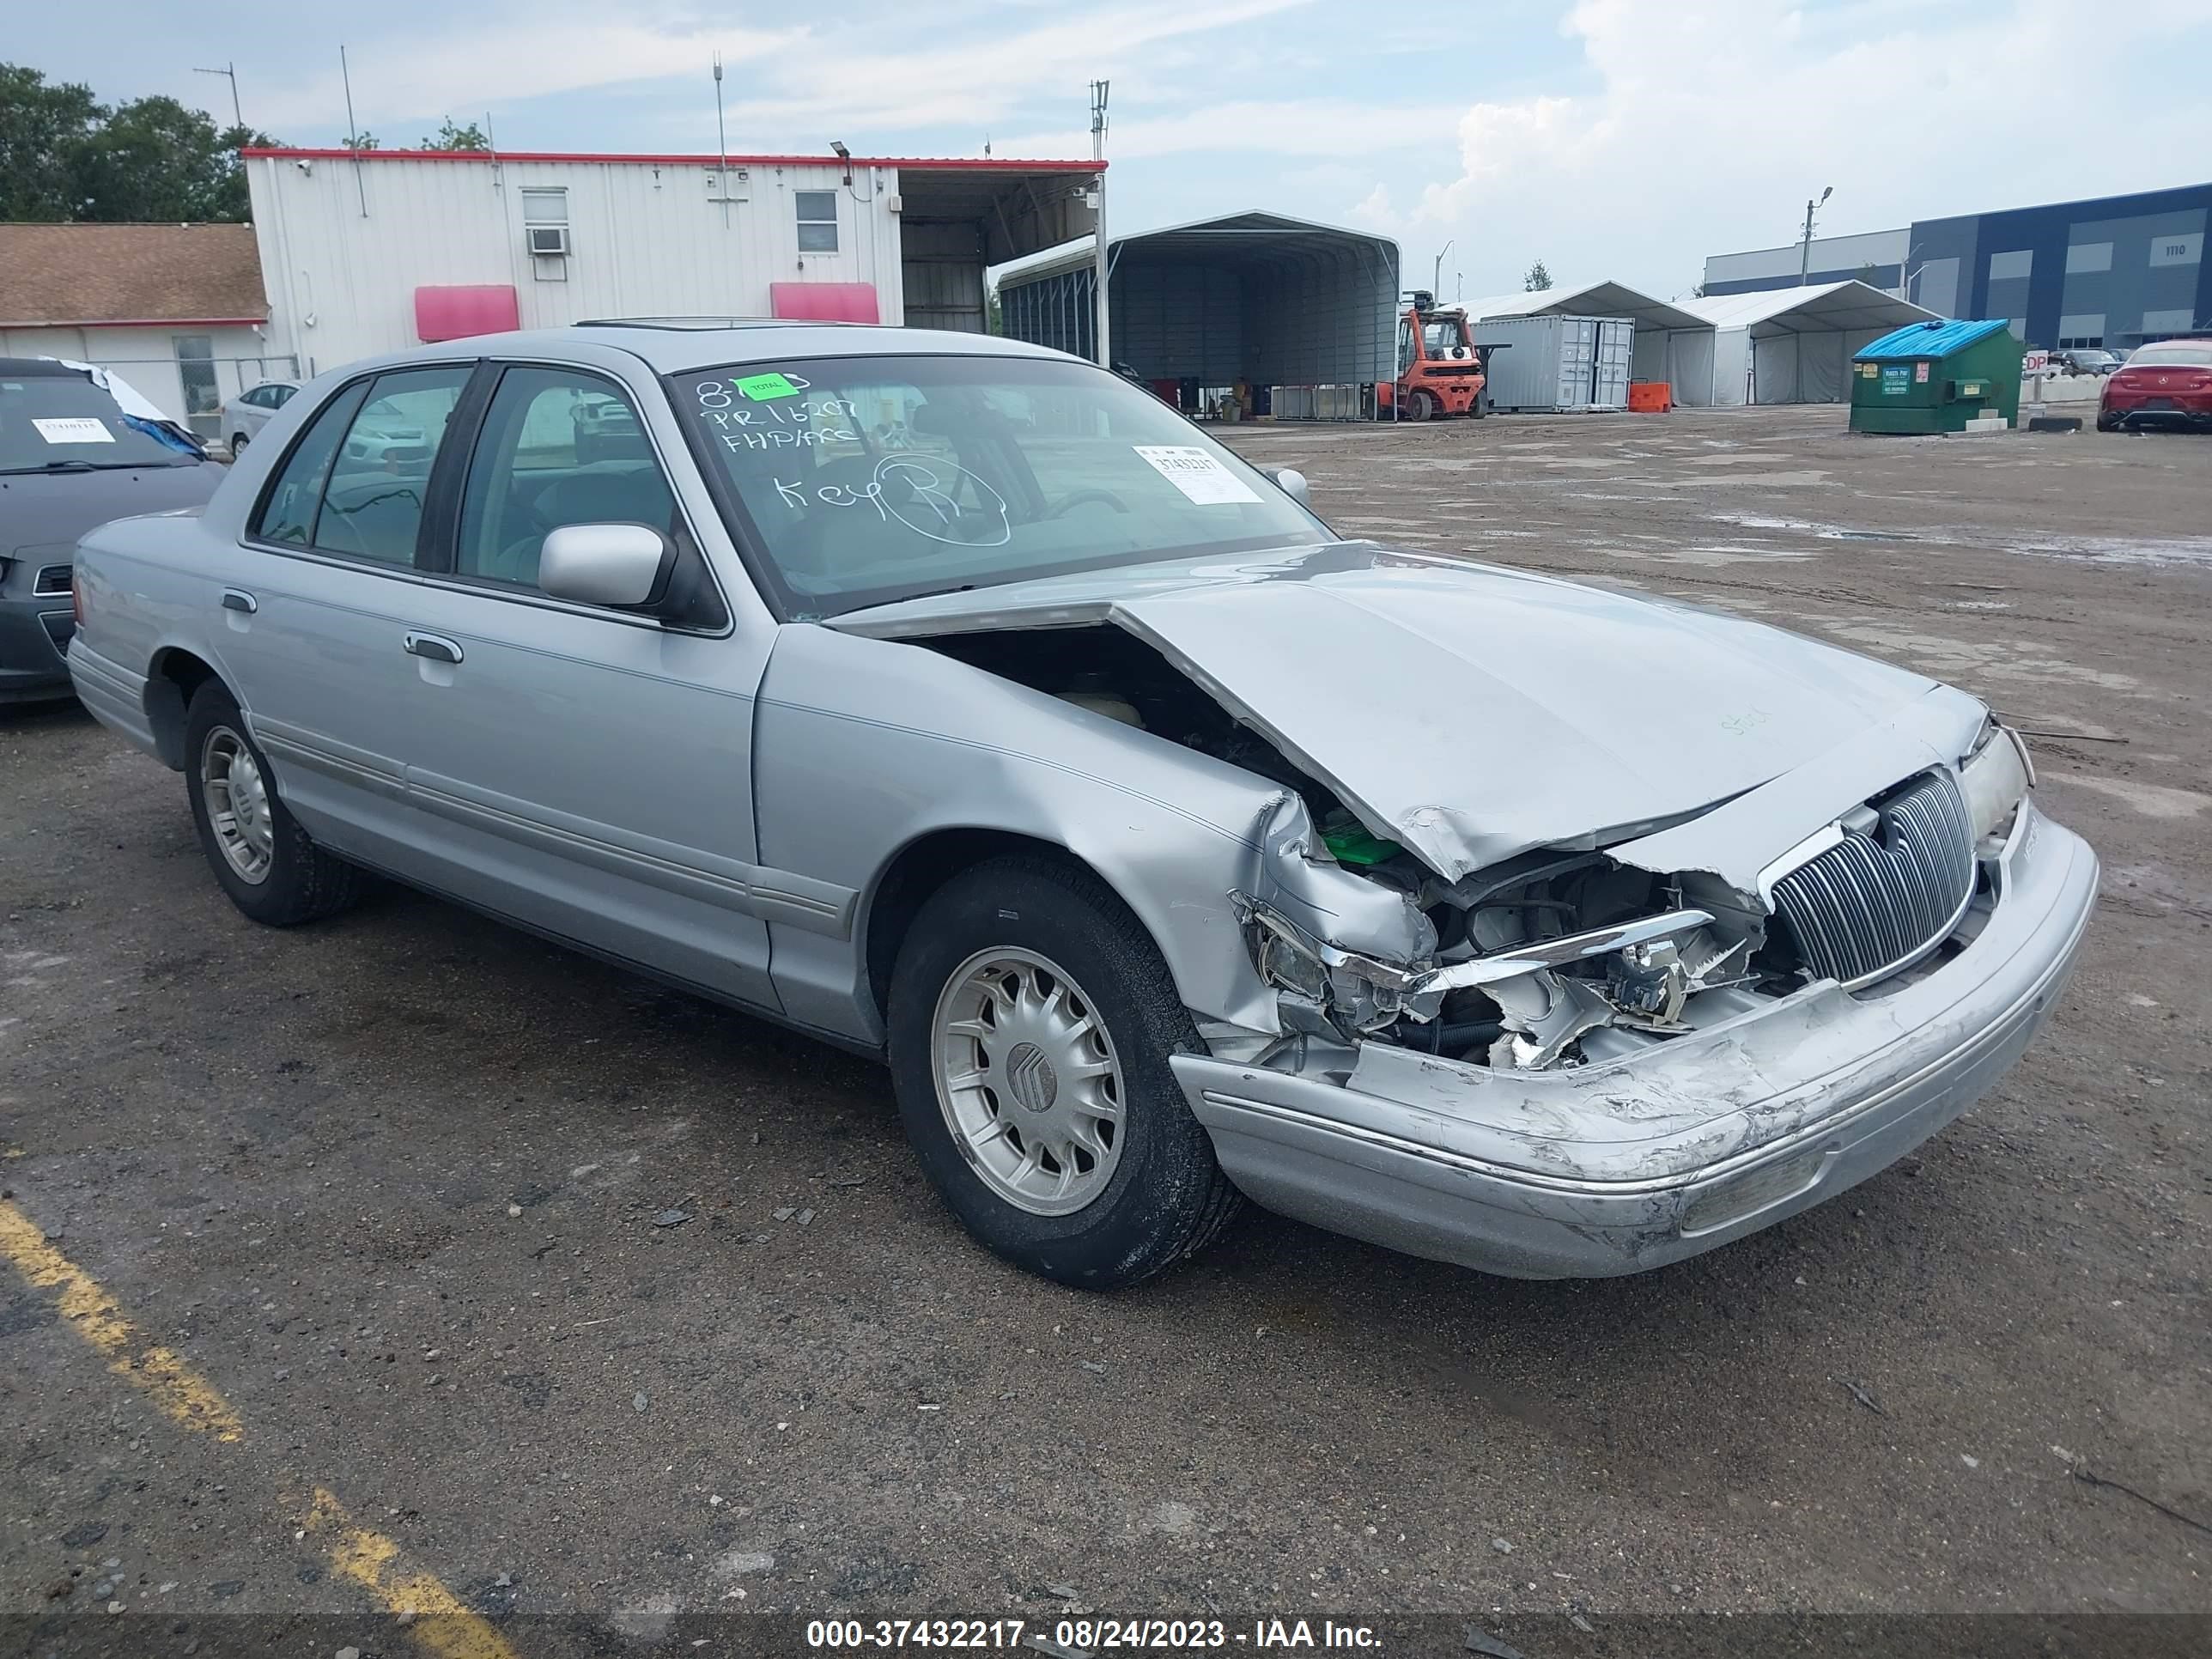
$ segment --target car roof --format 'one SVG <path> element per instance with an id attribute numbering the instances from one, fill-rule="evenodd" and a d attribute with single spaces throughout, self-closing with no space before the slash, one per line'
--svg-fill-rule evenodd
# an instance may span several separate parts
<path id="1" fill-rule="evenodd" d="M 1070 360 L 1067 354 L 1000 337 L 971 332 L 776 319 L 718 318 L 642 318 L 596 320 L 562 329 L 523 331 L 467 337 L 380 357 L 349 368 L 386 367 L 427 356 L 450 362 L 458 352 L 496 356 L 557 358 L 572 356 L 580 344 L 611 348 L 641 359 L 656 373 L 671 374 L 722 365 L 775 363 L 808 358 L 905 355 L 1001 356 Z"/>
<path id="2" fill-rule="evenodd" d="M 90 377 L 84 370 L 52 358 L 18 358 L 0 356 L 0 374 L 14 379 L 40 378 L 74 378 L 88 380 Z"/>

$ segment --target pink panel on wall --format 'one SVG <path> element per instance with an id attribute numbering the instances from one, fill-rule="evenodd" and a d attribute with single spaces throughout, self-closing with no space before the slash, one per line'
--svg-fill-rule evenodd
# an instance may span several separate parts
<path id="1" fill-rule="evenodd" d="M 877 291 L 872 284 L 839 283 L 778 283 L 771 284 L 772 313 L 777 319 L 878 324 L 879 316 Z"/>
<path id="2" fill-rule="evenodd" d="M 516 330 L 520 326 L 517 291 L 513 285 L 479 285 L 472 286 L 422 286 L 414 290 L 417 338 L 428 343 L 477 335 Z"/>

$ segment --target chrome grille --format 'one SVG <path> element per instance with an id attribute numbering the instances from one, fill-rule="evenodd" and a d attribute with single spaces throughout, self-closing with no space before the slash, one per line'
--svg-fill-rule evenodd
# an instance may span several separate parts
<path id="1" fill-rule="evenodd" d="M 33 591 L 36 597 L 64 596 L 70 593 L 72 566 L 69 564 L 58 564 L 41 567 L 35 575 Z"/>
<path id="2" fill-rule="evenodd" d="M 1955 781 L 1948 773 L 1936 773 L 1922 779 L 1881 805 L 1879 836 L 1850 833 L 1773 882 L 1773 902 L 1805 963 L 1815 977 L 1837 979 L 1849 988 L 1869 982 L 1917 959 L 1948 935 L 1972 896 L 1976 875 L 1969 817 Z"/>

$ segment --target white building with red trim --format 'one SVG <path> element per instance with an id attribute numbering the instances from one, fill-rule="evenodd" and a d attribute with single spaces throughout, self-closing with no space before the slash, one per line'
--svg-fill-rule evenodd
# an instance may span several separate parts
<path id="1" fill-rule="evenodd" d="M 1092 232 L 1101 162 L 757 155 L 728 156 L 270 149 L 244 151 L 274 349 L 296 356 L 308 375 L 384 350 L 507 328 L 556 327 L 594 318 L 685 315 L 810 317 L 981 331 L 985 322 L 985 269 Z"/>

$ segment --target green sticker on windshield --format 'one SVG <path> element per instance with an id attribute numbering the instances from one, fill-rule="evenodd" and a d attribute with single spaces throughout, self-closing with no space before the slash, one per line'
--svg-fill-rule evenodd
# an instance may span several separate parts
<path id="1" fill-rule="evenodd" d="M 765 401 L 799 395 L 802 388 L 781 373 L 768 373 L 741 378 L 733 378 L 732 383 L 742 396 L 752 401 Z"/>

